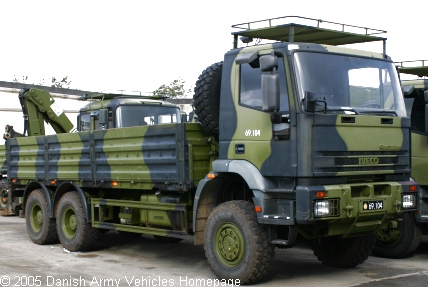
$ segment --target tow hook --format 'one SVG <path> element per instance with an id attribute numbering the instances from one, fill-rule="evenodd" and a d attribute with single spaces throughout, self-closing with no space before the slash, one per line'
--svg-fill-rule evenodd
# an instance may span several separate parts
<path id="1" fill-rule="evenodd" d="M 395 209 L 395 210 L 398 214 L 401 210 L 401 206 L 402 204 L 401 202 L 396 200 L 394 203 Z"/>
<path id="2" fill-rule="evenodd" d="M 352 214 L 353 206 L 352 206 L 348 204 L 347 204 L 345 208 L 346 213 L 347 217 L 351 218 L 352 216 Z"/>

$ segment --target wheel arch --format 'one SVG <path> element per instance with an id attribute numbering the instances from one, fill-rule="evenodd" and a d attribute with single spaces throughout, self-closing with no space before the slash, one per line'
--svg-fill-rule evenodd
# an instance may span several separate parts
<path id="1" fill-rule="evenodd" d="M 252 201 L 252 197 L 262 197 L 266 196 L 263 192 L 269 184 L 256 167 L 247 161 L 237 160 L 216 160 L 213 164 L 213 172 L 210 173 L 216 175 L 212 180 L 208 176 L 201 180 L 196 191 L 193 209 L 193 223 L 194 241 L 195 245 L 204 244 L 204 231 L 206 222 L 210 214 L 217 205 L 230 200 L 245 200 Z M 233 195 L 232 199 L 229 195 Z"/>
<path id="2" fill-rule="evenodd" d="M 71 181 L 70 182 L 66 181 L 68 182 L 61 182 L 56 189 L 53 201 L 54 205 L 53 212 L 53 214 L 56 214 L 56 211 L 58 203 L 62 196 L 68 192 L 75 191 L 78 193 L 84 207 L 84 213 L 85 219 L 89 222 L 91 222 L 92 218 L 91 219 L 90 205 L 85 193 L 76 183 Z"/>
<path id="3" fill-rule="evenodd" d="M 25 216 L 25 211 L 27 200 L 31 192 L 37 189 L 41 189 L 45 196 L 48 204 L 48 215 L 49 219 L 54 217 L 53 206 L 52 194 L 53 194 L 52 190 L 47 187 L 43 182 L 37 181 L 30 181 L 26 186 L 23 194 L 22 209 L 23 213 L 22 216 Z"/>

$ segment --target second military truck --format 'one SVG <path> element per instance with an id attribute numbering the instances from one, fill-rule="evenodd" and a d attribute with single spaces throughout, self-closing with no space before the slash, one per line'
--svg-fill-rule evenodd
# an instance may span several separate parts
<path id="1" fill-rule="evenodd" d="M 216 275 L 221 279 L 238 280 L 240 284 L 256 282 L 267 275 L 272 265 L 275 247 L 291 247 L 303 241 L 310 241 L 316 257 L 326 265 L 341 267 L 352 267 L 366 261 L 375 243 L 374 231 L 388 227 L 388 222 L 404 212 L 418 210 L 418 185 L 410 179 L 410 148 L 409 135 L 410 121 L 407 117 L 395 66 L 387 54 L 354 50 L 337 45 L 362 42 L 386 40 L 368 32 L 367 27 L 362 34 L 319 28 L 320 20 L 295 17 L 283 17 L 262 21 L 265 27 L 253 29 L 254 22 L 234 25 L 234 48 L 226 53 L 222 62 L 215 63 L 203 71 L 196 83 L 194 101 L 197 120 L 187 121 L 177 108 L 161 100 L 104 94 L 86 95 L 86 99 L 91 101 L 80 113 L 76 132 L 65 132 L 54 135 L 8 138 L 4 147 L 4 169 L 8 180 L 10 192 L 21 195 L 29 236 L 37 245 L 58 241 L 69 251 L 90 250 L 103 230 L 116 230 L 123 234 L 152 234 L 159 240 L 179 241 L 191 237 L 195 244 L 203 244 L 208 261 Z M 317 25 L 296 24 L 290 20 L 307 20 Z M 272 25 L 275 20 L 287 20 L 286 24 Z M 247 46 L 238 48 L 238 36 Z M 255 39 L 271 40 L 266 45 Z"/>
<path id="2" fill-rule="evenodd" d="M 412 213 L 404 213 L 399 217 L 394 219 L 389 222 L 388 228 L 379 230 L 376 234 L 378 239 L 374 252 L 382 257 L 397 258 L 401 258 L 406 257 L 412 254 L 420 244 L 422 235 L 428 234 L 428 178 L 426 174 L 428 166 L 428 108 L 427 110 L 428 98 L 428 60 L 421 60 L 417 61 L 405 61 L 396 63 L 399 73 L 403 75 L 412 75 L 413 79 L 406 79 L 401 81 L 407 113 L 411 120 L 411 143 L 412 169 L 411 176 L 420 185 L 419 206 L 419 211 Z"/>

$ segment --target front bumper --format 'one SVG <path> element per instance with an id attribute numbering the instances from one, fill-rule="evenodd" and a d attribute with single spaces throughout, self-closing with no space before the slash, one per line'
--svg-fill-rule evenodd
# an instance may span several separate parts
<path id="1" fill-rule="evenodd" d="M 255 205 L 261 207 L 257 213 L 259 222 L 264 224 L 287 225 L 307 225 L 320 223 L 328 225 L 328 235 L 345 235 L 370 232 L 387 223 L 387 220 L 402 213 L 418 210 L 419 194 L 419 185 L 412 181 L 404 182 L 393 182 L 350 184 L 319 186 L 297 186 L 295 193 L 295 200 L 281 199 L 255 199 Z"/>

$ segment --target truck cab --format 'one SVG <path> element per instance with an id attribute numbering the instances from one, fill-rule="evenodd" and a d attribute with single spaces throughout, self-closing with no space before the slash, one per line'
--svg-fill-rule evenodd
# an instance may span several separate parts
<path id="1" fill-rule="evenodd" d="M 166 98 L 147 96 L 137 96 L 116 94 L 94 93 L 83 95 L 81 100 L 90 101 L 90 103 L 81 109 L 77 121 L 77 131 L 85 131 L 101 129 L 118 128 L 136 126 L 153 125 L 171 123 L 181 123 L 181 113 L 179 107 L 163 100 Z"/>
<path id="2" fill-rule="evenodd" d="M 195 111 L 206 131 L 217 137 L 219 144 L 219 159 L 214 161 L 210 179 L 205 180 L 209 188 L 222 182 L 244 186 L 244 194 L 254 202 L 258 222 L 268 228 L 271 241 L 275 246 L 290 247 L 303 240 L 312 240 L 315 253 L 324 264 L 343 267 L 355 266 L 357 257 L 362 258 L 371 253 L 374 243 L 371 236 L 378 230 L 386 229 L 389 221 L 402 213 L 417 210 L 418 185 L 410 180 L 410 120 L 407 116 L 398 76 L 394 63 L 385 52 L 385 38 L 378 36 L 386 31 L 338 24 L 338 30 L 320 28 L 326 21 L 297 17 L 282 17 L 233 25 L 234 48 L 226 53 L 223 61 L 213 64 L 204 71 L 196 84 L 194 100 Z M 373 41 L 383 42 L 383 52 L 370 52 L 340 46 Z M 219 199 L 213 198 L 199 185 L 197 193 L 199 200 L 214 202 Z M 359 34 L 345 32 L 351 28 L 362 28 Z M 202 219 L 196 225 L 196 238 L 203 223 Z M 236 194 L 225 194 L 222 198 L 236 198 Z M 205 231 L 205 242 L 211 234 Z M 238 46 L 239 36 L 244 46 Z M 284 20 L 286 24 L 273 24 Z M 358 252 L 352 253 L 353 245 Z"/>

